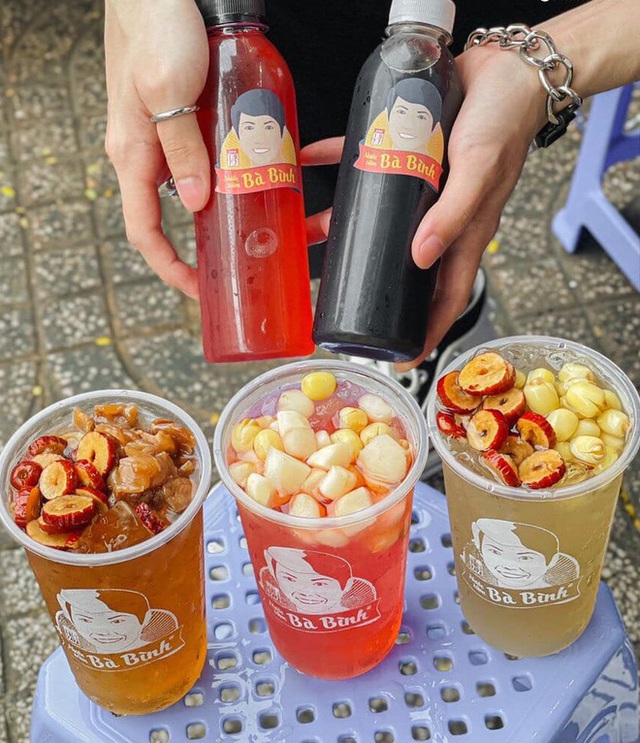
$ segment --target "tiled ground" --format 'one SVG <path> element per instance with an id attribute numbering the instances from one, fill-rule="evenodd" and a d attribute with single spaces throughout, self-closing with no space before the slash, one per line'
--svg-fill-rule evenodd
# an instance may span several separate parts
<path id="1" fill-rule="evenodd" d="M 0 447 L 21 421 L 51 401 L 84 390 L 109 387 L 140 388 L 169 397 L 189 410 L 211 435 L 217 415 L 231 394 L 269 364 L 209 367 L 202 360 L 197 305 L 160 283 L 125 241 L 116 180 L 102 150 L 106 104 L 102 57 L 101 4 L 98 0 L 2 1 L 0 8 L 0 410 Z M 608 354 L 640 385 L 640 297 L 596 244 L 588 241 L 577 255 L 568 256 L 550 232 L 550 220 L 564 200 L 581 135 L 575 127 L 564 140 L 549 151 L 532 155 L 517 189 L 504 212 L 497 250 L 484 258 L 491 289 L 493 322 L 501 334 L 540 332 L 574 338 Z M 0 743 L 28 741 L 30 706 L 38 667 L 57 644 L 23 555 L 0 533 Z M 616 596 L 631 637 L 640 650 L 639 525 L 621 504 L 617 511 L 604 574 Z M 637 198 L 640 172 L 637 162 L 616 167 L 607 177 L 607 189 L 613 201 L 639 215 Z M 169 202 L 165 218 L 170 235 L 191 260 L 194 252 L 189 216 Z M 640 506 L 640 462 L 634 463 L 625 481 L 624 494 L 629 504 Z"/>

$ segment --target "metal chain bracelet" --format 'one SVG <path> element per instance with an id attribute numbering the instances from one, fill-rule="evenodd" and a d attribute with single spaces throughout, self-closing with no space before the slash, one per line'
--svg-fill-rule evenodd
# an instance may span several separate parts
<path id="1" fill-rule="evenodd" d="M 537 69 L 540 81 L 547 93 L 546 110 L 548 122 L 537 134 L 532 145 L 534 149 L 548 146 L 564 134 L 583 102 L 581 97 L 570 87 L 573 79 L 573 66 L 570 60 L 558 51 L 551 37 L 545 31 L 534 31 L 525 24 L 513 24 L 506 27 L 478 28 L 468 36 L 465 48 L 497 42 L 501 49 L 518 49 L 522 60 Z M 564 67 L 564 79 L 561 85 L 554 85 L 549 78 L 550 73 L 561 67 Z M 569 105 L 558 112 L 554 113 L 554 103 L 560 103 L 568 98 L 572 100 Z M 539 51 L 543 46 L 547 56 L 535 56 L 530 52 Z"/>

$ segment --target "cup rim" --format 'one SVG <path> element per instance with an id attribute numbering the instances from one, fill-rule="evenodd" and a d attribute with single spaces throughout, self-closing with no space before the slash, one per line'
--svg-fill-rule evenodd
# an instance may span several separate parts
<path id="1" fill-rule="evenodd" d="M 428 397 L 426 411 L 430 442 L 442 460 L 461 477 L 471 484 L 492 494 L 530 502 L 542 500 L 564 500 L 597 490 L 606 485 L 622 473 L 636 453 L 640 445 L 640 400 L 638 393 L 626 374 L 615 364 L 602 354 L 577 342 L 551 336 L 535 335 L 516 335 L 487 341 L 459 355 L 440 372 L 440 376 L 459 369 L 469 360 L 485 350 L 497 349 L 515 345 L 530 345 L 547 347 L 551 351 L 571 350 L 584 356 L 586 361 L 592 361 L 598 370 L 607 374 L 615 379 L 617 394 L 621 391 L 628 399 L 631 409 L 626 411 L 630 419 L 632 432 L 622 455 L 609 467 L 597 475 L 573 485 L 557 488 L 534 489 L 508 486 L 485 478 L 461 465 L 444 442 L 436 423 L 437 403 L 437 391 L 434 383 Z"/>
<path id="2" fill-rule="evenodd" d="M 66 409 L 70 411 L 76 406 L 105 397 L 113 401 L 148 404 L 162 408 L 192 432 L 196 440 L 196 451 L 199 456 L 200 479 L 190 504 L 174 523 L 161 532 L 138 544 L 119 550 L 103 553 L 85 553 L 79 554 L 60 550 L 40 544 L 31 538 L 14 523 L 8 508 L 8 500 L 2 492 L 0 499 L 0 522 L 26 550 L 50 561 L 67 565 L 90 567 L 106 566 L 136 559 L 164 545 L 189 525 L 200 509 L 210 489 L 212 463 L 207 439 L 200 427 L 192 417 L 176 404 L 159 396 L 137 390 L 115 389 L 104 389 L 78 394 L 58 401 L 48 406 L 24 422 L 10 438 L 0 453 L 0 486 L 8 481 L 8 468 L 15 456 L 18 443 L 50 417 Z"/>
<path id="3" fill-rule="evenodd" d="M 323 530 L 348 527 L 376 517 L 402 500 L 418 481 L 426 463 L 429 446 L 426 422 L 424 415 L 414 398 L 395 380 L 369 367 L 343 361 L 317 360 L 295 362 L 279 366 L 260 375 L 239 390 L 227 403 L 215 428 L 213 443 L 213 452 L 218 471 L 225 486 L 238 502 L 256 514 L 278 524 L 296 529 Z M 417 451 L 412 465 L 401 484 L 382 500 L 360 511 L 344 516 L 309 518 L 294 516 L 270 509 L 254 501 L 229 475 L 222 446 L 222 441 L 225 430 L 237 408 L 253 392 L 284 374 L 301 373 L 320 370 L 327 371 L 336 370 L 373 379 L 395 394 L 399 394 L 403 402 L 415 417 L 419 440 L 425 442 L 421 451 Z"/>

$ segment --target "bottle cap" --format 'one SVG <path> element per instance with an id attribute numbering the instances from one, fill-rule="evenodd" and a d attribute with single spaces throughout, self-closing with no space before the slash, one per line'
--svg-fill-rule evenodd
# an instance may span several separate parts
<path id="1" fill-rule="evenodd" d="M 203 17 L 206 26 L 211 26 L 251 20 L 257 20 L 263 23 L 266 23 L 266 17 L 265 4 L 264 0 L 196 0 L 196 3 Z"/>
<path id="2" fill-rule="evenodd" d="M 453 0 L 393 0 L 389 17 L 389 25 L 400 23 L 409 23 L 414 22 L 427 24 L 444 30 L 450 36 L 453 29 L 456 9 Z"/>

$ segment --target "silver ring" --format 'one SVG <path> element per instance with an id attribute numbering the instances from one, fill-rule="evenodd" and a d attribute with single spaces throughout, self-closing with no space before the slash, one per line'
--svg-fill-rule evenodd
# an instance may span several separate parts
<path id="1" fill-rule="evenodd" d="M 194 113 L 199 110 L 199 106 L 195 105 L 184 106 L 152 115 L 149 120 L 153 123 L 156 123 L 168 120 L 182 115 Z"/>

